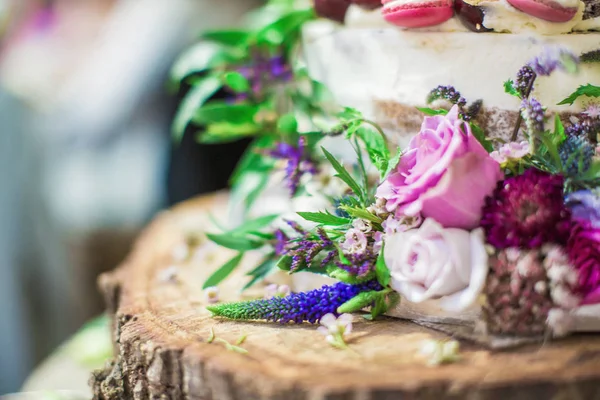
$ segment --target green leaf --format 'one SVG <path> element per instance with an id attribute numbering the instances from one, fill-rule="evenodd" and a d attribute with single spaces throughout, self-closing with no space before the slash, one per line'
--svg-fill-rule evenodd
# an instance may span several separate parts
<path id="1" fill-rule="evenodd" d="M 563 124 L 558 113 L 556 115 L 555 113 L 554 130 L 554 136 L 553 141 L 558 145 L 562 143 L 566 138 L 565 129 Z"/>
<path id="2" fill-rule="evenodd" d="M 378 256 L 375 267 L 375 271 L 378 282 L 384 287 L 387 287 L 389 284 L 391 279 L 391 275 L 384 258 L 384 246 L 382 246 L 381 250 Z"/>
<path id="3" fill-rule="evenodd" d="M 578 98 L 582 96 L 593 97 L 600 97 L 600 86 L 596 86 L 589 84 L 585 85 L 581 85 L 578 89 L 565 99 L 558 103 L 558 105 L 563 105 L 567 104 L 572 105 Z"/>
<path id="4" fill-rule="evenodd" d="M 186 77 L 194 73 L 201 72 L 212 67 L 217 59 L 222 58 L 223 51 L 220 47 L 210 43 L 198 43 L 189 49 L 180 56 L 172 68 L 170 74 L 170 79 L 178 84 L 181 81 Z"/>
<path id="5" fill-rule="evenodd" d="M 203 286 L 203 290 L 209 287 L 217 286 L 219 284 L 232 273 L 239 264 L 243 257 L 243 253 L 240 253 L 225 263 L 206 280 Z"/>
<path id="6" fill-rule="evenodd" d="M 380 296 L 378 297 L 377 297 L 374 304 L 371 309 L 371 319 L 373 320 L 382 315 L 388 310 L 388 305 L 385 299 L 385 296 Z"/>
<path id="7" fill-rule="evenodd" d="M 247 93 L 250 89 L 250 84 L 248 80 L 245 76 L 240 73 L 235 71 L 231 71 L 224 74 L 223 79 L 226 85 L 230 88 L 237 93 Z"/>
<path id="8" fill-rule="evenodd" d="M 398 147 L 396 151 L 396 153 L 388 162 L 387 170 L 386 170 L 384 175 L 383 178 L 387 177 L 391 172 L 395 170 L 398 165 L 403 154 L 403 153 L 400 147 Z"/>
<path id="9" fill-rule="evenodd" d="M 418 110 L 426 115 L 430 116 L 445 115 L 448 113 L 448 110 L 442 109 L 435 109 L 424 107 L 416 107 Z"/>
<path id="10" fill-rule="evenodd" d="M 234 236 L 227 233 L 225 234 L 206 234 L 208 239 L 223 247 L 235 250 L 242 252 L 256 249 L 261 247 L 265 244 L 263 242 L 238 236 Z"/>
<path id="11" fill-rule="evenodd" d="M 231 104 L 221 101 L 214 101 L 196 110 L 193 117 L 193 122 L 200 124 L 226 123 L 233 124 L 255 124 L 254 118 L 259 110 L 258 106 L 246 104 Z"/>
<path id="12" fill-rule="evenodd" d="M 238 227 L 228 232 L 229 235 L 239 236 L 244 235 L 248 233 L 253 231 L 257 231 L 266 227 L 279 217 L 279 214 L 270 214 L 253 219 L 248 221 L 244 223 Z"/>
<path id="13" fill-rule="evenodd" d="M 389 162 L 391 156 L 386 141 L 382 135 L 372 129 L 363 128 L 356 129 L 357 136 L 361 139 L 365 146 L 365 148 L 370 159 L 373 164 L 378 170 L 383 177 L 387 170 Z"/>
<path id="14" fill-rule="evenodd" d="M 380 292 L 376 291 L 370 291 L 366 292 L 363 292 L 341 305 L 337 310 L 339 314 L 355 312 L 370 306 L 375 302 L 377 298 L 381 296 Z"/>
<path id="15" fill-rule="evenodd" d="M 273 259 L 274 254 L 271 254 L 264 259 L 259 265 L 247 274 L 253 278 L 244 286 L 242 290 L 245 290 L 262 280 L 274 271 L 276 267 L 276 260 Z"/>
<path id="16" fill-rule="evenodd" d="M 272 136 L 263 136 L 254 140 L 247 149 L 239 162 L 230 178 L 230 182 L 235 185 L 236 182 L 247 172 L 262 172 L 266 173 L 272 169 L 273 161 L 262 156 L 262 152 L 266 149 L 271 148 L 275 140 Z"/>
<path id="17" fill-rule="evenodd" d="M 345 205 L 341 205 L 338 207 L 353 217 L 363 219 L 379 224 L 380 224 L 384 221 L 381 218 L 369 212 L 363 208 L 356 207 Z"/>
<path id="18" fill-rule="evenodd" d="M 276 266 L 280 269 L 284 271 L 291 271 L 292 260 L 292 256 L 283 255 L 278 261 L 277 260 Z"/>
<path id="19" fill-rule="evenodd" d="M 286 39 L 288 40 L 298 34 L 302 25 L 314 17 L 314 12 L 311 7 L 306 9 L 296 10 L 286 14 L 272 23 L 266 26 L 256 34 L 256 40 L 259 44 L 264 43 L 272 45 L 282 45 Z"/>
<path id="20" fill-rule="evenodd" d="M 306 220 L 320 224 L 331 226 L 338 226 L 347 225 L 353 222 L 349 219 L 340 217 L 333 215 L 328 212 L 299 212 L 297 214 Z"/>
<path id="21" fill-rule="evenodd" d="M 298 122 L 296 118 L 293 114 L 284 114 L 278 119 L 277 126 L 277 130 L 281 133 L 287 135 L 292 134 L 296 134 L 298 130 Z"/>
<path id="22" fill-rule="evenodd" d="M 196 110 L 200 107 L 221 88 L 222 84 L 220 79 L 216 76 L 210 75 L 198 81 L 185 96 L 179 107 L 172 126 L 173 135 L 175 142 L 180 142 L 188 125 L 193 119 Z"/>
<path id="23" fill-rule="evenodd" d="M 350 188 L 359 198 L 364 199 L 364 195 L 363 191 L 359 185 L 345 168 L 336 160 L 334 156 L 330 153 L 323 147 L 321 147 L 322 151 L 337 173 L 336 177 L 338 177 L 347 184 Z"/>
<path id="24" fill-rule="evenodd" d="M 474 122 L 469 122 L 473 136 L 477 139 L 487 152 L 489 153 L 493 151 L 493 145 L 491 141 L 487 139 L 485 132 L 478 124 Z"/>
<path id="25" fill-rule="evenodd" d="M 242 30 L 216 30 L 204 32 L 201 36 L 201 39 L 227 46 L 234 47 L 244 47 L 250 37 L 250 33 L 246 31 Z"/>
<path id="26" fill-rule="evenodd" d="M 368 281 L 373 279 L 373 274 L 368 274 L 360 278 L 352 274 L 347 271 L 335 266 L 330 266 L 326 268 L 328 276 L 339 281 L 351 284 L 356 284 Z"/>
<path id="27" fill-rule="evenodd" d="M 218 123 L 213 123 L 207 126 L 206 130 L 198 132 L 196 139 L 200 143 L 208 144 L 227 143 L 258 134 L 262 131 L 262 127 L 256 124 L 252 123 L 233 124 L 228 122 L 216 122 Z"/>
<path id="28" fill-rule="evenodd" d="M 514 81 L 511 79 L 508 80 L 504 82 L 504 87 L 505 93 L 509 94 L 518 98 L 521 98 L 521 94 L 518 92 L 514 86 Z"/>
<path id="29" fill-rule="evenodd" d="M 358 110 L 354 108 L 350 107 L 345 107 L 343 111 L 342 111 L 337 115 L 339 119 L 344 120 L 363 119 L 363 117 L 362 113 Z"/>

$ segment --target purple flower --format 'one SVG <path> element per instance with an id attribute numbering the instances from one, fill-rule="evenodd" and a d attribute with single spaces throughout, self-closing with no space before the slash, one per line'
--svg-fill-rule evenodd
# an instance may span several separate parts
<path id="1" fill-rule="evenodd" d="M 285 160 L 287 163 L 285 168 L 287 185 L 291 196 L 295 195 L 299 187 L 301 177 L 306 173 L 315 175 L 317 172 L 317 168 L 315 163 L 312 159 L 307 148 L 306 138 L 303 135 L 298 141 L 297 147 L 288 143 L 282 142 L 278 143 L 275 148 L 269 151 L 268 154 L 275 159 Z"/>
<path id="2" fill-rule="evenodd" d="M 530 61 L 528 64 L 537 75 L 548 76 L 558 69 L 570 72 L 577 68 L 579 62 L 579 58 L 567 49 L 558 47 L 546 47 L 542 54 Z"/>
<path id="3" fill-rule="evenodd" d="M 319 322 L 321 318 L 327 314 L 338 315 L 337 308 L 363 291 L 381 290 L 382 288 L 377 281 L 370 281 L 365 283 L 354 285 L 340 282 L 330 286 L 323 286 L 322 288 L 302 293 L 293 293 L 285 297 L 274 297 L 270 299 L 265 299 L 243 302 L 223 304 L 206 307 L 213 315 L 238 320 L 264 320 L 278 322 L 283 324 L 291 322 L 298 323 L 306 322 L 315 323 Z"/>
<path id="4" fill-rule="evenodd" d="M 582 113 L 583 114 L 588 117 L 592 119 L 600 119 L 600 105 L 596 104 L 589 104 L 586 108 Z"/>
<path id="5" fill-rule="evenodd" d="M 536 78 L 536 74 L 530 66 L 524 66 L 518 71 L 514 87 L 518 91 L 522 98 L 528 97 L 528 91 L 533 82 Z"/>
<path id="6" fill-rule="evenodd" d="M 529 99 L 523 99 L 521 106 L 521 113 L 527 129 L 527 132 L 530 138 L 538 136 L 544 131 L 544 109 L 540 102 L 534 98 Z"/>
<path id="7" fill-rule="evenodd" d="M 286 252 L 286 246 L 289 240 L 288 236 L 280 229 L 279 229 L 274 232 L 275 237 L 274 248 L 275 253 L 277 256 L 281 256 L 285 254 Z"/>
<path id="8" fill-rule="evenodd" d="M 452 86 L 444 86 L 440 85 L 431 91 L 428 95 L 427 99 L 427 103 L 431 103 L 437 100 L 443 99 L 448 101 L 454 105 L 457 105 L 461 108 L 465 106 L 467 102 L 465 98 Z"/>
<path id="9" fill-rule="evenodd" d="M 283 249 L 282 255 L 286 255 L 290 256 L 292 260 L 290 270 L 295 271 L 299 269 L 303 266 L 310 268 L 319 254 L 323 251 L 330 250 L 320 262 L 321 266 L 329 264 L 333 259 L 337 253 L 332 240 L 330 239 L 322 228 L 317 228 L 317 236 L 302 229 L 296 222 L 290 221 L 285 221 L 302 237 L 295 239 L 288 239 L 287 243 L 278 246 Z"/>
<path id="10" fill-rule="evenodd" d="M 600 195 L 599 191 L 582 190 L 570 194 L 565 198 L 566 205 L 571 211 L 573 218 L 579 222 L 589 222 L 593 228 L 600 229 Z"/>
<path id="11" fill-rule="evenodd" d="M 565 208 L 563 200 L 563 188 L 564 178 L 559 175 L 553 175 L 534 169 L 529 169 L 522 175 L 511 177 L 499 183 L 492 196 L 487 198 L 483 211 L 481 226 L 486 230 L 487 242 L 500 249 L 511 247 L 536 248 L 546 243 L 564 244 L 568 238 L 570 226 L 570 212 Z"/>

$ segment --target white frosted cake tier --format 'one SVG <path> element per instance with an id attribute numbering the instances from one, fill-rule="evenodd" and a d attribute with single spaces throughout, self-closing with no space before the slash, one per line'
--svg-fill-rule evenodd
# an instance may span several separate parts
<path id="1" fill-rule="evenodd" d="M 377 28 L 346 27 L 327 21 L 317 21 L 306 25 L 304 32 L 304 54 L 312 77 L 322 82 L 331 91 L 338 104 L 357 108 L 367 116 L 376 119 L 388 129 L 394 129 L 402 135 L 414 133 L 423 116 L 416 114 L 415 106 L 425 106 L 427 94 L 438 85 L 452 85 L 470 102 L 481 99 L 489 119 L 483 128 L 496 128 L 500 133 L 493 136 L 504 136 L 512 129 L 511 120 L 515 121 L 520 100 L 503 92 L 503 83 L 510 78 L 514 78 L 518 70 L 534 57 L 542 53 L 545 46 L 558 46 L 567 48 L 577 55 L 600 48 L 600 33 L 584 33 L 543 36 L 531 34 L 500 34 L 494 33 L 405 31 L 394 27 Z M 585 104 L 580 99 L 572 106 L 556 105 L 581 85 L 600 82 L 600 64 L 582 64 L 579 73 L 573 76 L 559 70 L 551 78 L 539 77 L 533 95 L 552 112 L 579 112 Z M 510 115 L 502 111 L 511 111 Z"/>

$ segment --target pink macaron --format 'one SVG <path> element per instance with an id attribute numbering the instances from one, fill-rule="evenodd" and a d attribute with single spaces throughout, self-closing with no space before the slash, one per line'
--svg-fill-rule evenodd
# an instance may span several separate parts
<path id="1" fill-rule="evenodd" d="M 508 0 L 509 4 L 510 4 L 517 9 L 532 16 L 545 20 L 553 22 L 566 22 L 572 19 L 576 14 L 579 8 L 575 7 L 566 7 L 555 1 L 549 0 Z"/>
<path id="2" fill-rule="evenodd" d="M 453 15 L 453 5 L 452 0 L 421 0 L 417 1 L 411 0 L 382 0 L 383 7 L 382 12 L 385 20 L 395 25 L 406 28 L 417 28 L 437 25 L 449 20 Z"/>

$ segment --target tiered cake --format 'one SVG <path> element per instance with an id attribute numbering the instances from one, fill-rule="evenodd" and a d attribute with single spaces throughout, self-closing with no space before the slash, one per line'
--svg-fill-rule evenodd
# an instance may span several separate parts
<path id="1" fill-rule="evenodd" d="M 176 137 L 191 123 L 206 127 L 197 139 L 209 143 L 254 137 L 233 178 L 231 195 L 187 204 L 160 215 L 143 236 L 125 265 L 100 280 L 115 324 L 116 361 L 91 379 L 98 399 L 138 398 L 335 400 L 340 399 L 464 399 L 598 398 L 600 338 L 594 335 L 572 337 L 580 332 L 600 332 L 600 85 L 599 7 L 593 1 L 563 0 L 363 0 L 316 0 L 315 11 L 333 21 L 315 18 L 312 6 L 293 0 L 273 0 L 251 16 L 243 29 L 211 32 L 174 67 L 174 77 L 191 85 L 174 123 Z M 529 344 L 519 353 L 498 354 L 491 351 Z M 222 87 L 228 95 L 226 102 L 210 99 Z M 233 206 L 228 220 L 222 211 L 229 200 Z M 452 339 L 469 339 L 464 350 Z"/>

